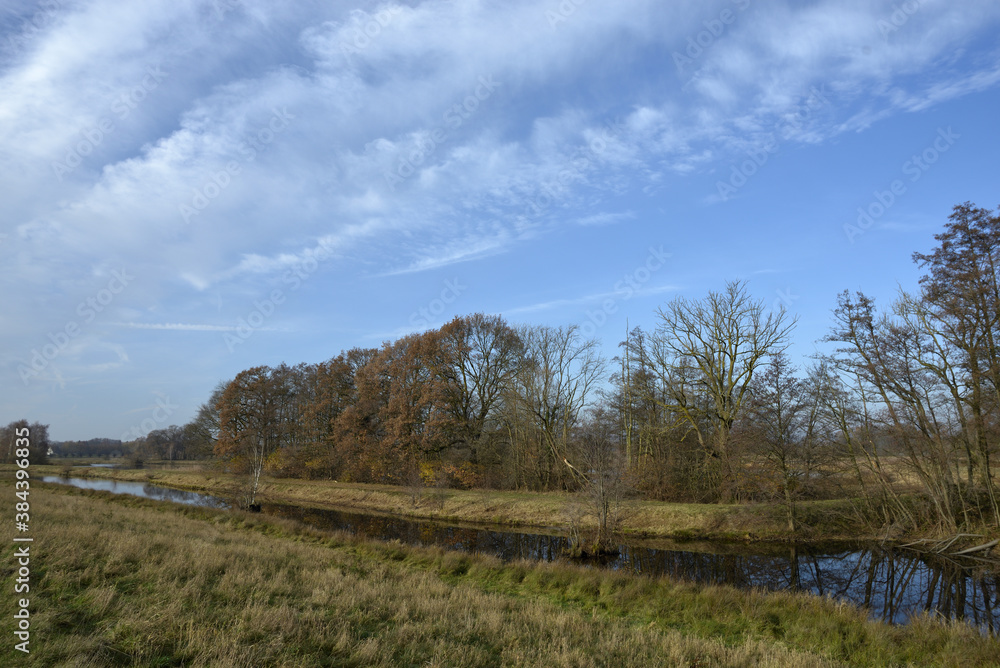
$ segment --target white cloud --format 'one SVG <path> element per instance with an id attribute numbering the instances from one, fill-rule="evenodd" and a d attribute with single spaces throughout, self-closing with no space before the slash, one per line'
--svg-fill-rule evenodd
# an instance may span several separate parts
<path id="1" fill-rule="evenodd" d="M 504 310 L 503 315 L 517 315 L 543 312 L 566 307 L 597 304 L 608 299 L 623 301 L 662 294 L 679 290 L 675 285 L 666 284 L 657 286 L 640 287 L 636 288 L 631 287 L 590 294 L 573 298 L 564 298 L 540 302 Z"/>
<path id="2" fill-rule="evenodd" d="M 217 331 L 241 317 L 256 297 L 307 262 L 321 265 L 333 291 L 360 273 L 372 280 L 474 262 L 538 242 L 553 243 L 577 225 L 598 227 L 644 217 L 641 194 L 684 197 L 690 182 L 718 170 L 779 134 L 782 144 L 817 146 L 899 116 L 993 89 L 1000 80 L 994 37 L 1000 6 L 984 0 L 958 4 L 928 0 L 899 29 L 883 36 L 877 21 L 893 12 L 892 2 L 840 1 L 752 3 L 680 73 L 671 58 L 734 2 L 586 2 L 554 27 L 545 15 L 559 3 L 432 0 L 368 5 L 364 12 L 346 2 L 291 4 L 244 0 L 223 13 L 212 0 L 122 2 L 80 0 L 12 41 L 0 73 L 0 167 L 5 175 L 0 274 L 9 284 L 4 348 L 22 353 L 73 316 L 76 305 L 101 287 L 94 274 L 107 265 L 135 268 L 136 279 L 103 317 L 125 330 Z M 557 298 L 512 311 L 527 313 L 582 303 L 594 296 Z M 288 307 L 303 322 L 332 310 L 325 302 Z M 63 360 L 53 382 L 70 385 L 85 373 Z M 94 359 L 88 373 L 112 374 L 122 359 Z M 823 90 L 827 103 L 808 105 L 813 89 Z M 279 132 L 270 126 L 277 113 L 289 117 Z"/>
<path id="3" fill-rule="evenodd" d="M 115 326 L 133 329 L 161 330 L 174 331 L 198 331 L 223 332 L 236 331 L 237 327 L 233 326 L 227 326 L 200 324 L 170 323 L 147 323 L 123 322 L 121 323 L 110 323 Z"/>
<path id="4" fill-rule="evenodd" d="M 577 224 L 583 226 L 600 226 L 616 224 L 628 220 L 632 220 L 636 218 L 636 214 L 630 211 L 616 213 L 604 212 L 590 215 L 576 220 Z"/>

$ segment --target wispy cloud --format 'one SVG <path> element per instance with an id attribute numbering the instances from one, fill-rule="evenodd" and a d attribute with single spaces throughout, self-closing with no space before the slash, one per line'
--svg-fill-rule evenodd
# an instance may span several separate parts
<path id="1" fill-rule="evenodd" d="M 653 296 L 679 290 L 679 286 L 671 285 L 661 285 L 648 287 L 632 288 L 595 293 L 573 298 L 565 298 L 536 303 L 512 308 L 501 311 L 505 315 L 518 315 L 543 312 L 568 307 L 596 304 L 606 299 L 632 299 Z"/>
<path id="2" fill-rule="evenodd" d="M 599 226 L 616 224 L 624 221 L 636 219 L 636 213 L 629 210 L 625 212 L 611 213 L 609 212 L 590 215 L 576 220 L 577 224 L 583 226 Z"/>
<path id="3" fill-rule="evenodd" d="M 316 357 L 396 326 L 427 301 L 426 286 L 452 266 L 473 277 L 484 267 L 509 272 L 500 280 L 479 280 L 459 305 L 472 311 L 533 294 L 552 275 L 569 287 L 503 313 L 522 316 L 573 309 L 620 296 L 614 291 L 575 296 L 579 286 L 614 285 L 614 268 L 553 251 L 569 234 L 580 252 L 602 258 L 610 248 L 681 236 L 691 255 L 676 266 L 715 266 L 748 251 L 719 242 L 701 249 L 705 228 L 685 222 L 695 209 L 721 229 L 740 224 L 707 184 L 762 147 L 781 126 L 781 159 L 794 158 L 792 147 L 816 150 L 807 168 L 793 168 L 789 189 L 808 179 L 822 182 L 837 200 L 853 196 L 837 188 L 845 170 L 820 151 L 844 150 L 848 133 L 864 133 L 877 146 L 879 124 L 915 122 L 955 101 L 993 95 L 1000 84 L 1000 60 L 995 43 L 1000 7 L 994 0 L 923 0 L 905 25 L 885 36 L 877 23 L 894 11 L 892 0 L 751 3 L 639 0 L 580 4 L 564 23 L 549 25 L 546 5 L 532 0 L 381 2 L 363 10 L 350 3 L 78 0 L 47 4 L 37 26 L 18 20 L 39 11 L 24 1 L 0 24 L 0 165 L 4 211 L 0 225 L 0 277 L 7 281 L 0 349 L 9 372 L 76 323 L 81 330 L 38 375 L 70 393 L 83 380 L 127 388 L 128 373 L 170 376 L 189 358 L 222 378 L 253 356 L 281 359 L 301 338 L 262 336 L 223 360 L 205 357 L 200 337 L 175 337 L 161 349 L 152 331 L 233 333 L 237 322 L 278 290 L 282 322 L 296 322 L 295 333 L 327 331 L 306 354 Z M 111 302 L 83 307 L 108 289 L 106 268 L 124 266 L 136 276 Z M 709 40 L 699 36 L 721 12 L 747 3 L 747 9 Z M 781 196 L 757 222 L 764 233 L 796 205 Z M 26 411 L 51 399 L 10 393 L 1 398 Z M 703 42 L 688 68 L 678 72 L 672 55 Z M 799 113 L 814 87 L 830 102 L 804 116 Z M 951 168 L 988 171 L 967 161 L 934 170 L 935 181 Z M 97 344 L 111 338 L 128 353 L 128 361 Z M 644 287 L 635 296 L 661 294 L 674 286 Z M 739 206 L 754 199 L 749 187 L 735 195 Z M 271 125 L 276 115 L 287 121 L 278 133 Z M 517 264 L 531 257 L 531 275 Z"/>
<path id="4" fill-rule="evenodd" d="M 233 332 L 239 329 L 235 326 L 231 326 L 200 324 L 174 323 L 148 323 L 126 322 L 109 323 L 117 327 L 132 329 L 172 331 L 226 332 Z M 264 327 L 256 327 L 253 329 L 264 331 L 285 331 L 279 329 Z"/>
<path id="5" fill-rule="evenodd" d="M 511 240 L 507 238 L 500 238 L 495 237 L 469 241 L 472 247 L 456 248 L 456 244 L 450 244 L 431 256 L 425 256 L 401 268 L 395 269 L 379 274 L 379 276 L 391 276 L 409 274 L 438 269 L 459 263 L 469 262 L 504 253 L 508 250 Z"/>

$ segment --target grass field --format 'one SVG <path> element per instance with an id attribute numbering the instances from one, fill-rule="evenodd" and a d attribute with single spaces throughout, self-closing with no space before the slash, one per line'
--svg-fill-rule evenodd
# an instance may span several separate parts
<path id="1" fill-rule="evenodd" d="M 892 627 L 868 620 L 862 610 L 803 594 L 767 594 L 682 584 L 562 564 L 502 563 L 496 559 L 354 539 L 259 515 L 194 508 L 35 483 L 32 487 L 31 657 L 27 664 L 9 641 L 0 651 L 1 665 L 132 666 L 483 666 L 647 666 L 998 665 L 1000 644 L 961 624 L 921 619 L 907 627 Z M 2 563 L 4 591 L 13 592 L 13 548 L 8 546 Z M 14 595 L 5 596 L 3 617 L 11 621 Z M 13 487 L 8 477 L 0 486 L 0 494 L 13 499 Z"/>
<path id="2" fill-rule="evenodd" d="M 512 527 L 565 527 L 568 522 L 565 512 L 573 497 L 567 493 L 470 490 L 424 490 L 415 504 L 412 491 L 404 487 L 279 478 L 263 478 L 260 496 L 263 500 L 390 513 L 409 517 L 493 524 Z M 692 538 L 735 540 L 785 540 L 789 538 L 783 509 L 778 505 L 762 504 L 733 505 L 668 503 L 652 501 L 634 501 L 627 510 L 625 532 L 637 537 Z M 236 488 L 240 478 L 219 471 L 188 467 L 129 470 L 98 468 L 74 468 L 71 475 L 153 482 L 179 488 L 223 495 Z M 814 501 L 799 504 L 799 519 L 802 529 L 795 540 L 821 540 L 856 539 L 864 537 L 851 519 L 849 504 L 844 501 Z M 58 475 L 65 467 L 61 465 L 33 466 L 36 474 Z"/>

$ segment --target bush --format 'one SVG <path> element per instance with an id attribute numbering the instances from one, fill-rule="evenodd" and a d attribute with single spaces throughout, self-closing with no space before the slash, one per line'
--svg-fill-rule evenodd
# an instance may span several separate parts
<path id="1" fill-rule="evenodd" d="M 127 469 L 140 469 L 144 468 L 144 460 L 138 453 L 131 453 L 124 456 L 118 468 Z"/>

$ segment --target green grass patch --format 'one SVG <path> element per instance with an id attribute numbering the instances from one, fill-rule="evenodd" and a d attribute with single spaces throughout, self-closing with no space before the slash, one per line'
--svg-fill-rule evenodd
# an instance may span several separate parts
<path id="1" fill-rule="evenodd" d="M 803 594 L 747 592 L 725 587 L 696 585 L 557 563 L 502 562 L 494 558 L 359 539 L 265 516 L 160 503 L 129 497 L 39 485 L 33 488 L 32 664 L 41 665 L 342 666 L 456 665 L 618 666 L 681 665 L 760 666 L 865 665 L 998 666 L 1000 644 L 966 625 L 921 618 L 910 625 L 895 627 L 871 620 L 853 606 Z M 11 547 L 3 562 L 3 588 L 12 592 Z M 0 650 L 1 665 L 24 659 L 8 645 Z M 10 620 L 12 597 L 7 597 L 3 614 Z M 9 481 L 0 492 L 13 494 Z"/>

